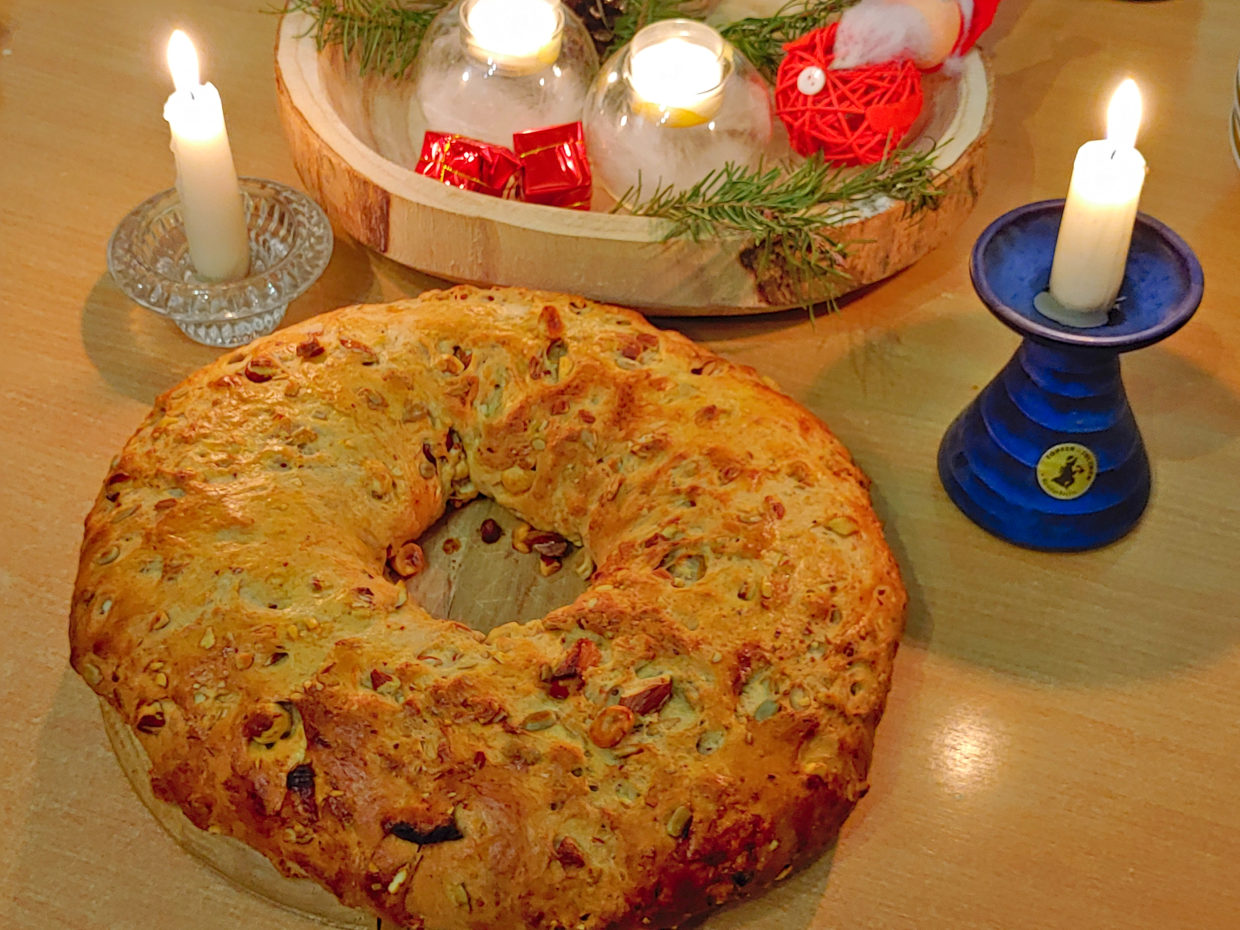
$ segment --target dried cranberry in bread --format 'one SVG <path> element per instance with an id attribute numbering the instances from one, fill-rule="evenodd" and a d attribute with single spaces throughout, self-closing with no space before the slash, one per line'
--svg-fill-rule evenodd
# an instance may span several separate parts
<path id="1" fill-rule="evenodd" d="M 72 666 L 133 726 L 151 760 L 154 792 L 181 807 L 195 824 L 243 839 L 289 874 L 314 878 L 346 902 L 413 928 L 668 926 L 776 880 L 827 844 L 865 787 L 875 727 L 883 710 L 906 597 L 868 497 L 866 480 L 821 421 L 757 376 L 626 310 L 544 292 L 458 288 L 388 305 L 351 307 L 304 322 L 222 357 L 164 396 L 117 459 L 88 518 L 71 617 Z M 400 578 L 421 553 L 407 546 L 453 502 L 481 494 L 586 547 L 598 566 L 583 596 L 543 618 L 482 633 L 429 615 L 407 596 Z"/>

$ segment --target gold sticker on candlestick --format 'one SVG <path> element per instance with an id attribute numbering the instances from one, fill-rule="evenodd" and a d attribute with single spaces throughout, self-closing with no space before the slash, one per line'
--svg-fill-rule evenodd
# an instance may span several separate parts
<path id="1" fill-rule="evenodd" d="M 1072 500 L 1085 494 L 1095 481 L 1097 474 L 1097 458 L 1089 448 L 1077 443 L 1061 443 L 1046 450 L 1039 459 L 1036 470 L 1039 486 L 1047 495 L 1060 500 Z"/>

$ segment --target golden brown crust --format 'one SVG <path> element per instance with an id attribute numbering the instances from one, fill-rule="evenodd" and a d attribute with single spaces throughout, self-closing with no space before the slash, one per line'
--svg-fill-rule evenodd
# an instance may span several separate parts
<path id="1" fill-rule="evenodd" d="M 822 423 L 758 377 L 625 310 L 544 292 L 459 288 L 393 304 L 347 308 L 292 327 L 221 358 L 163 397 L 115 462 L 87 523 L 71 618 L 72 665 L 135 728 L 152 762 L 152 786 L 199 825 L 244 839 L 288 874 L 311 876 L 347 902 L 412 928 L 667 926 L 777 879 L 826 844 L 862 792 L 902 622 L 905 593 L 869 502 L 866 480 Z M 385 558 L 430 525 L 450 502 L 487 494 L 533 523 L 586 546 L 598 566 L 584 595 L 544 618 L 483 634 L 427 614 L 406 596 Z"/>

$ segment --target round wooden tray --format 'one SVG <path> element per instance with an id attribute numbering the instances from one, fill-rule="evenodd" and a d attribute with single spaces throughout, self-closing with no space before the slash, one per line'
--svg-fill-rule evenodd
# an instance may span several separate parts
<path id="1" fill-rule="evenodd" d="M 409 123 L 409 85 L 355 75 L 336 51 L 318 52 L 305 14 L 287 14 L 280 23 L 275 58 L 276 83 L 282 122 L 300 178 L 338 226 L 367 247 L 411 267 L 450 281 L 544 288 L 657 311 L 661 315 L 709 315 L 769 312 L 802 304 L 798 290 L 774 267 L 758 275 L 746 263 L 749 241 L 739 237 L 705 242 L 665 241 L 662 221 L 605 212 L 583 212 L 503 200 L 446 186 L 403 167 L 417 159 Z M 901 202 L 878 201 L 865 218 L 839 226 L 837 240 L 851 243 L 844 269 L 850 277 L 835 296 L 883 279 L 906 267 L 940 244 L 969 214 L 981 188 L 990 118 L 990 80 L 984 60 L 975 50 L 964 59 L 958 76 L 930 75 L 919 138 L 942 142 L 936 156 L 945 193 L 935 208 L 912 215 Z M 830 297 L 830 282 L 823 281 L 813 298 Z"/>

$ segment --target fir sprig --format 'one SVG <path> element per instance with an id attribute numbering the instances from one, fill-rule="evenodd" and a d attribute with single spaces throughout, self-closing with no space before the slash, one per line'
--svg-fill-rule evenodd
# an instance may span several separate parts
<path id="1" fill-rule="evenodd" d="M 760 274 L 774 266 L 794 291 L 793 299 L 809 306 L 824 289 L 815 285 L 824 279 L 831 285 L 826 291 L 829 296 L 848 275 L 841 267 L 853 243 L 836 239 L 832 232 L 842 224 L 861 217 L 864 206 L 880 195 L 905 202 L 913 212 L 932 206 L 943 193 L 934 183 L 933 152 L 900 152 L 886 161 L 855 170 L 828 163 L 816 154 L 790 169 L 736 166 L 730 163 L 710 173 L 686 190 L 663 185 L 643 200 L 639 187 L 622 198 L 633 214 L 666 220 L 664 239 L 685 238 L 696 241 L 738 236 L 752 239 L 752 264 Z"/>
<path id="2" fill-rule="evenodd" d="M 933 154 L 899 151 L 885 162 L 862 169 L 841 168 L 814 156 L 793 168 L 752 170 L 727 164 L 684 191 L 662 186 L 643 200 L 640 190 L 629 192 L 622 200 L 635 214 L 667 220 L 665 239 L 686 237 L 695 241 L 728 236 L 748 237 L 752 242 L 745 254 L 760 272 L 776 266 L 779 279 L 787 283 L 804 303 L 823 289 L 814 285 L 822 278 L 836 285 L 847 276 L 841 267 L 853 243 L 838 241 L 832 233 L 842 224 L 858 217 L 865 203 L 881 195 L 904 202 L 915 211 L 934 204 L 942 192 L 935 186 Z M 313 19 L 306 29 L 320 49 L 338 44 L 363 74 L 376 73 L 398 78 L 407 76 L 428 25 L 449 0 L 288 0 L 288 11 L 305 13 Z M 744 19 L 724 25 L 721 31 L 767 78 L 772 78 L 783 53 L 782 46 L 837 16 L 858 0 L 792 0 L 770 17 Z M 677 17 L 699 18 L 692 0 L 629 0 L 615 21 L 611 51 L 628 42 L 639 29 L 658 20 Z"/>
<path id="3" fill-rule="evenodd" d="M 723 26 L 720 30 L 724 37 L 744 55 L 764 76 L 773 81 L 779 64 L 783 56 L 783 45 L 798 38 L 836 18 L 846 9 L 856 4 L 859 0 L 791 0 L 769 17 L 754 17 L 738 20 Z"/>
<path id="4" fill-rule="evenodd" d="M 305 13 L 314 20 L 305 33 L 313 36 L 319 50 L 331 45 L 339 45 L 347 59 L 354 57 L 362 75 L 374 73 L 396 78 L 404 77 L 412 65 L 426 30 L 436 15 L 451 0 L 426 0 L 409 9 L 393 0 L 290 0 L 287 11 Z"/>
<path id="5" fill-rule="evenodd" d="M 616 18 L 612 28 L 612 38 L 608 46 L 600 55 L 603 59 L 630 41 L 639 30 L 656 21 L 674 18 L 701 19 L 700 13 L 695 10 L 701 5 L 691 0 L 626 0 L 623 12 Z"/>

